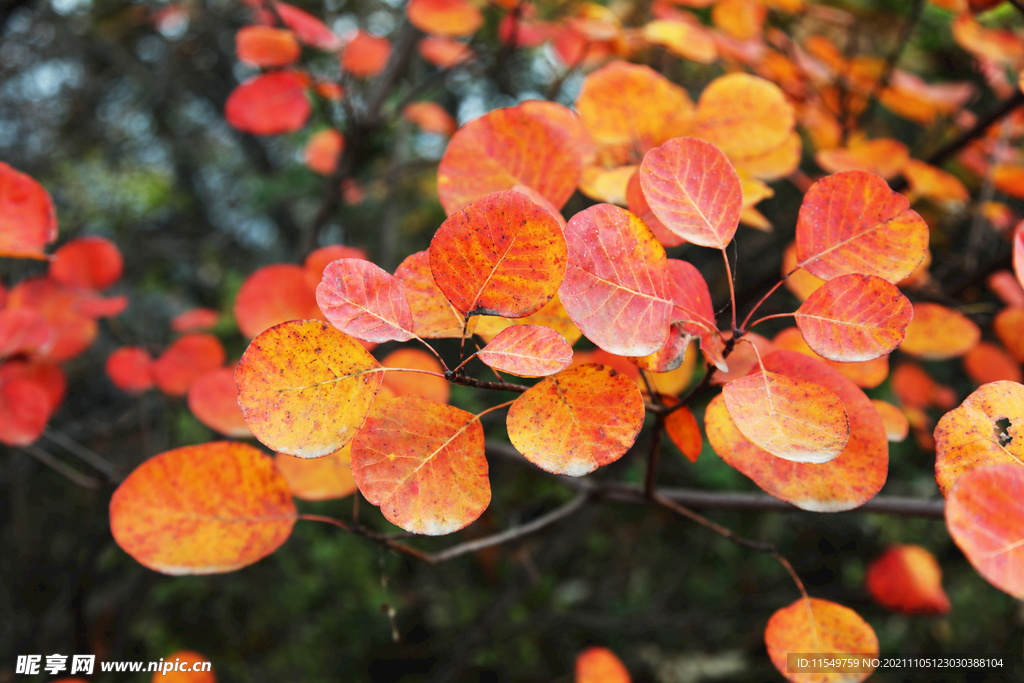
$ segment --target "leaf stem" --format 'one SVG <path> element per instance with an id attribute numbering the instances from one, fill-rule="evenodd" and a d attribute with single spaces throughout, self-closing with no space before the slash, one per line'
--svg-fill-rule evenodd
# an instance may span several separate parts
<path id="1" fill-rule="evenodd" d="M 417 335 L 413 334 L 413 337 L 427 348 L 437 359 L 446 373 L 449 370 L 447 365 L 443 359 L 431 344 L 430 344 L 425 340 Z"/>
<path id="2" fill-rule="evenodd" d="M 737 326 L 737 309 L 735 287 L 731 267 L 725 246 L 721 250 L 724 262 L 730 290 L 732 329 L 735 335 L 739 333 Z"/>
<path id="3" fill-rule="evenodd" d="M 740 331 L 745 332 L 748 324 L 753 315 L 758 309 L 779 287 L 783 285 L 786 280 L 799 269 L 799 265 L 784 276 L 765 294 L 761 298 L 753 307 L 747 315 L 742 323 Z"/>
<path id="4" fill-rule="evenodd" d="M 356 524 L 350 524 L 332 517 L 310 514 L 301 514 L 297 517 L 301 520 L 321 522 L 336 526 L 352 534 L 368 538 L 391 549 L 427 562 L 433 562 L 430 555 L 411 546 L 394 541 L 379 533 Z"/>
<path id="5" fill-rule="evenodd" d="M 761 323 L 773 319 L 791 317 L 795 315 L 795 312 L 791 313 L 784 313 L 776 314 L 765 316 L 750 324 L 747 329 L 751 329 Z"/>

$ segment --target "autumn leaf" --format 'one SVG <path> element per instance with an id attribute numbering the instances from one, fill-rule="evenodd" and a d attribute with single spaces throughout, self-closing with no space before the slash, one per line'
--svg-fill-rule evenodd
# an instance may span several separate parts
<path id="1" fill-rule="evenodd" d="M 322 175 L 329 176 L 336 171 L 339 159 L 345 147 L 345 138 L 340 132 L 332 128 L 328 128 L 316 132 L 309 139 L 303 153 L 306 165 L 315 172 Z"/>
<path id="2" fill-rule="evenodd" d="M 477 355 L 482 362 L 500 371 L 523 377 L 541 377 L 554 374 L 568 367 L 572 360 L 572 348 L 558 332 L 548 327 L 519 325 L 509 327 L 496 335 Z"/>
<path id="3" fill-rule="evenodd" d="M 860 171 L 849 171 L 829 176 L 815 183 L 805 195 L 798 217 L 796 235 L 798 265 L 814 275 L 826 280 L 849 274 L 873 275 L 895 283 L 909 276 L 925 256 L 929 239 L 928 227 L 918 214 L 909 208 L 909 202 L 903 195 L 893 192 L 881 177 Z"/>
<path id="4" fill-rule="evenodd" d="M 13 377 L 7 378 L 0 375 L 0 443 L 10 446 L 26 446 L 37 440 L 45 427 L 54 408 L 44 386 L 33 379 Z"/>
<path id="5" fill-rule="evenodd" d="M 406 6 L 406 13 L 410 22 L 425 33 L 450 37 L 466 36 L 473 33 L 481 26 L 483 19 L 481 12 L 472 4 L 466 0 L 411 0 Z"/>
<path id="6" fill-rule="evenodd" d="M 193 383 L 205 374 L 224 365 L 226 355 L 224 349 L 217 337 L 204 333 L 192 333 L 182 337 L 169 346 L 150 366 L 150 374 L 156 387 L 165 394 L 173 396 L 182 396 L 186 394 Z"/>
<path id="7" fill-rule="evenodd" d="M 258 75 L 243 82 L 229 96 L 225 105 L 225 116 L 229 124 L 241 131 L 257 135 L 273 135 L 296 131 L 303 127 L 311 112 L 311 107 L 305 91 L 305 83 L 298 73 L 286 70 Z"/>
<path id="8" fill-rule="evenodd" d="M 297 518 L 297 513 L 286 482 L 274 467 L 273 460 L 251 446 L 230 442 L 212 442 L 168 451 L 151 458 L 134 470 L 115 491 L 110 502 L 111 531 L 117 544 L 145 567 L 167 574 L 203 574 L 229 572 L 251 564 L 270 554 L 286 541 Z"/>
<path id="9" fill-rule="evenodd" d="M 341 68 L 357 78 L 365 78 L 377 75 L 384 70 L 390 58 L 392 48 L 390 40 L 384 37 L 375 36 L 359 28 L 356 33 L 343 48 L 340 59 Z"/>
<path id="10" fill-rule="evenodd" d="M 881 400 L 873 399 L 871 402 L 881 418 L 886 432 L 887 439 L 891 442 L 902 442 L 907 436 L 909 432 L 909 423 L 908 419 L 900 409 L 890 403 Z"/>
<path id="11" fill-rule="evenodd" d="M 80 287 L 97 290 L 105 289 L 119 280 L 123 269 L 123 258 L 117 247 L 105 238 L 89 236 L 75 239 L 60 247 L 52 256 L 49 268 L 49 277 L 53 280 L 69 287 Z"/>
<path id="12" fill-rule="evenodd" d="M 108 356 L 105 366 L 106 373 L 116 387 L 128 393 L 142 393 L 153 386 L 151 371 L 153 360 L 148 352 L 140 347 L 120 347 Z"/>
<path id="13" fill-rule="evenodd" d="M 0 365 L 0 384 L 17 380 L 28 380 L 36 384 L 43 389 L 47 396 L 51 413 L 57 409 L 63 402 L 67 389 L 67 378 L 60 366 L 42 362 L 19 360 L 10 360 Z"/>
<path id="14" fill-rule="evenodd" d="M 251 66 L 260 67 L 276 67 L 285 66 L 297 60 L 301 53 L 301 48 L 295 35 L 292 31 L 265 26 L 245 26 L 236 33 L 236 53 L 240 61 Z"/>
<path id="15" fill-rule="evenodd" d="M 779 87 L 763 78 L 741 73 L 734 73 L 717 78 L 706 87 L 698 100 L 694 126 L 690 134 L 710 142 L 731 158 L 762 155 L 787 144 L 792 134 L 795 120 L 794 110 Z"/>
<path id="16" fill-rule="evenodd" d="M 234 368 L 218 368 L 199 377 L 189 388 L 187 396 L 188 407 L 198 420 L 214 431 L 232 438 L 246 438 L 252 436 L 238 403 L 238 390 L 234 379 L 235 372 Z"/>
<path id="17" fill-rule="evenodd" d="M 696 138 L 675 138 L 650 151 L 645 156 L 640 171 L 640 180 L 644 195 L 651 209 L 667 228 L 689 242 L 703 246 L 722 249 L 731 241 L 738 227 L 743 195 L 739 177 L 726 156 L 716 146 Z"/>
<path id="18" fill-rule="evenodd" d="M 0 309 L 0 359 L 22 354 L 41 355 L 48 353 L 54 344 L 57 331 L 38 310 L 27 308 L 14 308 Z"/>
<path id="19" fill-rule="evenodd" d="M 331 52 L 339 50 L 342 45 L 341 39 L 320 20 L 314 16 L 292 5 L 278 1 L 274 3 L 276 12 L 286 26 L 293 31 L 301 42 L 312 47 Z"/>
<path id="20" fill-rule="evenodd" d="M 239 403 L 248 426 L 256 438 L 275 451 L 306 458 L 319 457 L 339 450 L 352 439 L 363 424 L 382 382 L 382 372 L 378 363 L 357 341 L 325 322 L 313 320 L 298 320 L 280 324 L 265 331 L 252 341 L 239 362 L 235 377 L 239 392 Z"/>
<path id="21" fill-rule="evenodd" d="M 666 433 L 674 444 L 678 447 L 685 457 L 692 462 L 696 462 L 702 450 L 703 442 L 699 425 L 696 418 L 690 409 L 685 406 L 674 410 L 665 417 L 665 427 Z"/>
<path id="22" fill-rule="evenodd" d="M 351 469 L 351 442 L 340 450 L 319 458 L 301 458 L 279 453 L 274 458 L 275 466 L 285 479 L 293 495 L 303 500 L 315 501 L 336 499 L 346 497 L 358 491 Z"/>
<path id="23" fill-rule="evenodd" d="M 999 346 L 989 342 L 981 342 L 962 357 L 962 362 L 965 372 L 976 384 L 981 385 L 1003 380 L 1020 383 L 1024 380 L 1019 363 Z"/>
<path id="24" fill-rule="evenodd" d="M 258 269 L 246 278 L 238 292 L 233 307 L 235 319 L 244 337 L 252 338 L 274 325 L 291 320 L 315 318 L 324 319 L 317 302 L 315 284 L 311 282 L 304 267 L 288 264 L 275 264 Z"/>
<path id="25" fill-rule="evenodd" d="M 795 379 L 764 369 L 724 385 L 723 396 L 727 410 L 738 428 L 750 441 L 772 454 L 791 461 L 803 463 L 825 463 L 836 458 L 843 452 L 850 435 L 850 425 L 846 409 L 838 396 L 813 382 Z"/>
<path id="26" fill-rule="evenodd" d="M 897 545 L 889 548 L 868 566 L 866 578 L 867 588 L 874 600 L 886 608 L 906 615 L 927 614 L 947 614 L 950 610 L 950 603 L 941 583 L 942 574 L 938 561 L 927 549 L 917 545 Z"/>
<path id="27" fill-rule="evenodd" d="M 590 647 L 580 653 L 577 657 L 575 667 L 575 683 L 631 683 L 631 679 L 627 670 L 622 662 L 611 650 L 601 647 Z"/>
<path id="28" fill-rule="evenodd" d="M 483 431 L 477 416 L 457 408 L 438 404 L 418 396 L 403 396 L 377 405 L 354 441 L 351 455 L 352 471 L 359 489 L 370 503 L 378 506 L 389 521 L 410 532 L 431 535 L 450 534 L 475 521 L 489 504 L 491 495 L 484 449 Z"/>
<path id="29" fill-rule="evenodd" d="M 809 346 L 822 357 L 837 362 L 859 362 L 868 361 L 890 353 L 905 339 L 906 329 L 913 316 L 913 309 L 909 301 L 896 286 L 882 278 L 869 275 L 850 274 L 831 280 L 811 294 L 795 313 L 796 322 Z"/>
<path id="30" fill-rule="evenodd" d="M 507 424 L 510 441 L 526 458 L 542 469 L 553 473 L 581 476 L 618 459 L 632 446 L 643 424 L 645 408 L 639 390 L 632 380 L 603 365 L 585 364 L 544 379 L 519 397 L 509 410 Z"/>
<path id="31" fill-rule="evenodd" d="M 572 320 L 588 338 L 605 351 L 619 355 L 642 357 L 654 352 L 663 346 L 668 337 L 673 304 L 669 298 L 668 268 L 664 249 L 642 222 L 627 211 L 611 205 L 600 204 L 577 213 L 564 230 L 569 249 L 568 268 L 558 295 Z"/>
<path id="32" fill-rule="evenodd" d="M 424 338 L 456 338 L 461 337 L 466 324 L 463 316 L 448 300 L 435 283 L 430 268 L 429 254 L 426 250 L 409 255 L 399 266 L 394 275 L 401 283 L 409 304 L 413 318 L 413 329 L 417 336 Z"/>
<path id="33" fill-rule="evenodd" d="M 417 395 L 442 404 L 448 404 L 451 384 L 443 377 L 443 368 L 435 357 L 425 351 L 414 348 L 400 348 L 390 353 L 381 360 L 381 367 L 395 369 L 416 369 L 432 372 L 439 376 L 432 376 L 418 373 L 395 371 L 385 373 L 381 392 L 389 392 L 389 398 L 407 395 Z"/>
<path id="34" fill-rule="evenodd" d="M 781 331 L 772 339 L 772 343 L 776 349 L 784 349 L 799 352 L 826 363 L 838 371 L 861 388 L 873 388 L 879 386 L 889 376 L 889 356 L 882 356 L 869 361 L 857 362 L 837 362 L 825 359 L 816 353 L 806 342 L 799 328 L 791 327 Z"/>
<path id="35" fill-rule="evenodd" d="M 476 324 L 474 333 L 488 343 L 503 330 L 514 325 L 536 325 L 548 327 L 554 330 L 564 337 L 570 346 L 576 343 L 582 337 L 582 333 L 569 316 L 561 302 L 557 293 L 545 306 L 538 311 L 528 316 L 521 318 L 506 318 L 491 316 L 480 316 L 472 319 Z"/>
<path id="36" fill-rule="evenodd" d="M 678 246 L 685 243 L 684 239 L 664 225 L 651 209 L 643 191 L 640 180 L 640 169 L 636 168 L 631 174 L 626 188 L 625 201 L 628 210 L 643 221 L 663 246 L 668 247 Z"/>
<path id="37" fill-rule="evenodd" d="M 906 329 L 906 337 L 900 347 L 902 352 L 927 360 L 944 360 L 964 355 L 978 344 L 981 334 L 977 325 L 961 313 L 938 304 L 927 302 L 918 302 L 913 305 L 913 319 Z"/>
<path id="38" fill-rule="evenodd" d="M 880 138 L 871 140 L 860 139 L 851 140 L 848 148 L 836 148 L 818 151 L 815 157 L 818 164 L 828 173 L 838 173 L 848 171 L 863 171 L 891 180 L 902 171 L 910 159 L 908 147 L 900 141 L 888 138 Z"/>
<path id="39" fill-rule="evenodd" d="M 555 295 L 565 275 L 566 243 L 557 223 L 550 213 L 520 193 L 509 191 L 487 195 L 450 216 L 436 231 L 429 249 L 430 266 L 436 285 L 462 315 L 496 315 L 515 318 L 527 316 L 539 310 Z"/>
<path id="40" fill-rule="evenodd" d="M 410 331 L 413 326 L 411 308 L 400 281 L 371 262 L 361 259 L 341 259 L 328 264 L 323 273 L 323 279 L 316 289 L 316 299 L 321 311 L 335 327 L 353 337 L 376 343 L 391 341 L 408 341 L 414 336 Z"/>
<path id="41" fill-rule="evenodd" d="M 853 610 L 831 601 L 813 598 L 800 598 L 789 606 L 775 612 L 769 620 L 765 632 L 765 641 L 769 657 L 776 668 L 792 683 L 858 683 L 869 677 L 872 671 L 859 669 L 855 672 L 842 673 L 836 672 L 808 673 L 792 672 L 788 664 L 788 654 L 793 653 L 806 653 L 811 656 L 835 653 L 845 653 L 877 658 L 879 653 L 878 639 L 873 629 Z"/>
<path id="42" fill-rule="evenodd" d="M 171 328 L 174 332 L 183 333 L 210 329 L 216 327 L 220 318 L 219 312 L 208 308 L 194 308 L 177 315 L 171 320 Z"/>
<path id="43" fill-rule="evenodd" d="M 55 208 L 49 194 L 36 180 L 0 161 L 0 256 L 22 258 L 45 259 L 44 248 L 57 238 L 58 228 Z"/>

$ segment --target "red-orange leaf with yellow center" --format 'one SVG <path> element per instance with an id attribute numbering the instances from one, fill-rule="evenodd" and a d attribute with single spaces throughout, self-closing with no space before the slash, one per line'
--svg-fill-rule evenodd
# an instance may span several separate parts
<path id="1" fill-rule="evenodd" d="M 314 501 L 343 498 L 354 493 L 357 489 L 352 473 L 350 460 L 351 456 L 351 442 L 339 451 L 319 458 L 307 459 L 279 453 L 275 455 L 275 465 L 286 480 L 293 495 L 300 499 Z"/>
<path id="2" fill-rule="evenodd" d="M 278 67 L 287 65 L 297 60 L 301 53 L 301 48 L 293 31 L 265 26 L 245 26 L 236 35 L 236 53 L 240 61 L 255 67 Z"/>
<path id="3" fill-rule="evenodd" d="M 483 22 L 483 17 L 478 8 L 466 0 L 410 0 L 406 7 L 406 13 L 410 22 L 425 33 L 450 37 L 466 36 L 475 32 Z"/>
<path id="4" fill-rule="evenodd" d="M 519 192 L 507 191 L 488 194 L 450 216 L 435 233 L 429 249 L 430 268 L 436 285 L 462 315 L 495 315 L 515 318 L 524 317 L 539 310 L 556 294 L 565 274 L 567 250 L 565 237 L 551 213 Z"/>
<path id="5" fill-rule="evenodd" d="M 47 191 L 31 177 L 16 170 L 7 164 L 0 161 L 0 256 L 24 258 L 45 259 L 44 248 L 57 238 L 58 227 L 54 205 Z"/>
<path id="6" fill-rule="evenodd" d="M 802 509 L 819 512 L 833 512 L 856 508 L 874 496 L 885 483 L 888 469 L 888 445 L 882 420 L 864 393 L 849 380 L 823 362 L 792 351 L 779 350 L 767 355 L 763 359 L 767 370 L 817 384 L 839 396 L 846 408 L 850 424 L 850 434 L 846 448 L 838 458 L 824 464 L 798 463 L 774 456 L 755 445 L 742 434 L 729 415 L 722 397 L 714 397 L 705 411 L 705 429 L 709 443 L 721 458 L 750 478 L 765 491 Z"/>
<path id="7" fill-rule="evenodd" d="M 934 432 L 936 456 L 935 472 L 940 491 L 947 496 L 959 477 L 974 468 L 993 463 L 1007 463 L 1021 467 L 1024 458 L 1024 385 L 1009 381 L 996 381 L 982 386 L 969 395 L 960 406 L 944 415 L 939 421 Z"/>
<path id="8" fill-rule="evenodd" d="M 354 339 L 325 322 L 313 320 L 298 320 L 280 324 L 265 331 L 252 341 L 239 362 L 235 376 L 239 392 L 239 404 L 249 427 L 256 438 L 273 450 L 301 457 L 319 457 L 339 450 L 354 437 L 364 422 L 381 384 L 383 372 L 375 359 Z"/>
<path id="9" fill-rule="evenodd" d="M 699 425 L 693 413 L 686 406 L 674 410 L 665 417 L 665 427 L 667 435 L 680 450 L 686 458 L 692 462 L 696 462 L 702 450 L 703 442 Z M 674 400 L 668 405 L 674 405 Z"/>
<path id="10" fill-rule="evenodd" d="M 815 183 L 805 195 L 798 217 L 796 239 L 798 265 L 810 273 L 826 280 L 853 273 L 878 276 L 894 284 L 911 275 L 926 255 L 929 237 L 928 227 L 920 216 L 909 208 L 909 202 L 903 195 L 893 192 L 882 178 L 862 171 L 848 171 L 829 176 Z"/>
<path id="11" fill-rule="evenodd" d="M 486 194 L 524 186 L 541 194 L 557 209 L 561 209 L 576 188 L 581 170 L 581 151 L 578 138 L 573 131 L 562 127 L 557 117 L 548 115 L 537 109 L 521 106 L 493 110 L 460 128 L 451 138 L 438 167 L 438 194 L 445 211 L 450 215 Z"/>
<path id="12" fill-rule="evenodd" d="M 119 250 L 111 241 L 100 237 L 90 236 L 73 240 L 64 245 L 55 252 L 50 262 L 49 275 L 52 280 L 70 287 L 81 287 L 98 290 L 104 289 L 113 284 L 121 277 L 123 268 L 123 259 Z"/>
<path id="13" fill-rule="evenodd" d="M 977 345 L 980 340 L 981 332 L 974 322 L 959 312 L 941 305 L 929 302 L 918 302 L 913 305 L 913 319 L 907 326 L 905 339 L 900 348 L 902 352 L 928 360 L 944 360 L 964 355 Z"/>
<path id="14" fill-rule="evenodd" d="M 305 83 L 300 75 L 292 71 L 278 71 L 260 75 L 245 81 L 230 94 L 225 105 L 225 116 L 229 124 L 241 131 L 258 135 L 272 135 L 296 131 L 303 127 L 311 112 L 311 107 L 305 91 Z"/>
<path id="15" fill-rule="evenodd" d="M 876 601 L 888 609 L 909 615 L 926 614 L 947 614 L 950 609 L 950 603 L 941 583 L 941 569 L 937 560 L 927 549 L 916 545 L 898 545 L 889 548 L 869 565 L 866 577 L 866 584 L 869 592 Z"/>
<path id="16" fill-rule="evenodd" d="M 286 541 L 297 518 L 297 512 L 286 482 L 274 467 L 273 460 L 250 445 L 228 442 L 213 442 L 168 451 L 151 458 L 135 469 L 113 494 L 110 503 L 110 520 L 113 537 L 120 547 L 146 567 L 167 574 L 179 575 L 229 572 L 256 562 L 275 550 Z"/>
<path id="17" fill-rule="evenodd" d="M 904 340 L 907 326 L 913 317 L 913 306 L 896 286 L 882 278 L 870 275 L 850 274 L 831 280 L 811 294 L 795 313 L 796 322 L 807 344 L 817 353 L 826 359 L 838 362 L 863 362 L 888 354 Z"/>
<path id="18" fill-rule="evenodd" d="M 306 270 L 300 266 L 289 264 L 274 264 L 256 270 L 243 282 L 234 302 L 234 315 L 240 330 L 245 337 L 252 338 L 270 327 L 290 320 L 316 318 L 324 319 L 316 300 L 315 283 L 311 283 Z"/>
<path id="19" fill-rule="evenodd" d="M 418 336 L 424 338 L 442 338 L 461 337 L 465 326 L 465 319 L 448 300 L 436 284 L 430 269 L 429 253 L 425 250 L 408 256 L 399 266 L 395 272 L 395 276 L 401 283 L 408 300 L 413 318 L 413 329 Z"/>
<path id="20" fill-rule="evenodd" d="M 565 235 L 569 250 L 569 261 L 565 279 L 559 291 L 560 299 L 571 319 L 590 340 L 604 350 L 618 355 L 642 357 L 661 349 L 668 337 L 673 305 L 670 296 L 668 267 L 664 249 L 647 227 L 633 214 L 612 205 L 598 204 L 578 213 L 566 224 Z"/>
<path id="21" fill-rule="evenodd" d="M 351 336 L 371 342 L 406 341 L 412 339 L 413 320 L 409 303 L 400 281 L 376 265 L 364 259 L 350 258 L 332 261 L 323 271 L 323 279 L 316 289 L 317 303 L 327 319 L 340 330 Z"/>
<path id="22" fill-rule="evenodd" d="M 572 361 L 572 348 L 561 334 L 549 327 L 532 325 L 513 325 L 499 332 L 477 355 L 482 362 L 500 371 L 523 377 L 539 377 L 551 375 L 564 370 Z"/>
<path id="23" fill-rule="evenodd" d="M 440 535 L 454 532 L 475 521 L 489 504 L 491 495 L 484 449 L 483 430 L 476 415 L 417 396 L 404 396 L 377 404 L 354 441 L 351 455 L 352 471 L 359 489 L 369 502 L 379 507 L 386 518 L 407 531 L 429 535 Z"/>
<path id="24" fill-rule="evenodd" d="M 646 153 L 640 168 L 640 180 L 644 195 L 650 208 L 666 227 L 687 241 L 703 246 L 722 249 L 731 241 L 738 227 L 743 198 L 740 178 L 724 153 L 712 144 L 696 138 L 675 138 Z"/>
<path id="25" fill-rule="evenodd" d="M 836 394 L 810 381 L 795 379 L 764 369 L 724 385 L 723 396 L 727 410 L 738 428 L 752 442 L 766 451 L 781 458 L 801 463 L 826 463 L 839 456 L 846 446 L 850 431 L 849 419 L 842 401 Z"/>
<path id="26" fill-rule="evenodd" d="M 606 366 L 590 363 L 563 371 L 538 383 L 518 398 L 509 410 L 507 425 L 510 441 L 526 458 L 542 469 L 553 473 L 579 477 L 618 459 L 632 446 L 643 424 L 644 416 L 644 403 L 637 385 L 629 378 Z"/>
<path id="27" fill-rule="evenodd" d="M 211 429 L 230 438 L 248 438 L 251 434 L 238 403 L 238 391 L 234 377 L 234 368 L 219 368 L 199 377 L 189 388 L 187 398 L 189 409 L 198 420 Z"/>
<path id="28" fill-rule="evenodd" d="M 1019 569 L 1024 559 L 1024 470 L 1017 464 L 990 464 L 971 470 L 959 478 L 948 495 L 945 508 L 946 524 L 952 538 L 978 572 L 994 586 L 1018 599 L 1024 599 L 1024 576 Z"/>
<path id="29" fill-rule="evenodd" d="M 167 395 L 182 396 L 186 394 L 193 383 L 200 377 L 224 364 L 226 354 L 218 338 L 212 335 L 203 333 L 192 333 L 179 338 L 157 358 L 150 367 L 150 374 L 157 388 Z"/>
<path id="30" fill-rule="evenodd" d="M 801 598 L 790 605 L 775 612 L 769 620 L 765 632 L 765 641 L 769 657 L 781 674 L 794 683 L 859 683 L 869 677 L 873 668 L 854 672 L 790 673 L 788 662 L 788 653 L 806 653 L 811 657 L 836 653 L 858 654 L 875 659 L 879 653 L 878 639 L 870 625 L 851 609 L 830 601 L 813 598 Z"/>
<path id="31" fill-rule="evenodd" d="M 581 652 L 577 657 L 575 667 L 575 683 L 632 683 L 627 669 L 621 661 L 611 650 L 601 647 L 591 647 Z"/>

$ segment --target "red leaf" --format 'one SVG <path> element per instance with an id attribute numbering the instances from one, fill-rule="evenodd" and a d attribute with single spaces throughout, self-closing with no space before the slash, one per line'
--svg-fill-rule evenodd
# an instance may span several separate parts
<path id="1" fill-rule="evenodd" d="M 499 332 L 477 355 L 486 364 L 500 371 L 523 377 L 540 377 L 554 374 L 568 367 L 572 360 L 572 349 L 563 336 L 547 326 L 514 325 Z"/>
<path id="2" fill-rule="evenodd" d="M 387 38 L 374 36 L 362 30 L 358 30 L 355 36 L 347 43 L 342 52 L 341 59 L 341 67 L 357 78 L 374 76 L 384 70 L 390 57 L 391 51 L 391 43 Z"/>
<path id="3" fill-rule="evenodd" d="M 334 52 L 340 49 L 342 45 L 341 39 L 322 22 L 314 16 L 298 8 L 283 2 L 276 2 L 275 7 L 277 12 L 284 24 L 296 34 L 300 41 L 307 45 L 326 51 Z"/>
<path id="4" fill-rule="evenodd" d="M 107 359 L 105 368 L 108 376 L 115 386 L 129 393 L 142 393 L 153 386 L 152 371 L 153 360 L 147 351 L 139 347 L 121 347 L 113 352 Z"/>
<path id="5" fill-rule="evenodd" d="M 189 408 L 198 420 L 211 429 L 230 438 L 243 438 L 250 437 L 251 433 L 246 423 L 238 403 L 238 391 L 234 377 L 234 367 L 216 369 L 201 376 L 189 387 L 187 400 Z"/>
<path id="6" fill-rule="evenodd" d="M 37 381 L 27 378 L 17 378 L 6 380 L 0 378 L 0 443 L 12 446 L 23 446 L 31 444 L 38 438 L 45 427 L 52 411 L 51 400 L 45 388 Z"/>
<path id="7" fill-rule="evenodd" d="M 206 373 L 223 365 L 225 360 L 225 352 L 219 340 L 213 334 L 193 333 L 184 336 L 173 343 L 151 366 L 151 373 L 154 383 L 163 393 L 173 396 L 181 396 L 187 393 L 193 382 Z"/>
<path id="8" fill-rule="evenodd" d="M 299 266 L 287 264 L 275 264 L 258 269 L 247 278 L 239 290 L 234 303 L 234 316 L 243 336 L 253 338 L 266 329 L 283 322 L 299 319 L 325 319 L 316 301 L 315 283 L 311 283 L 306 270 Z"/>
<path id="9" fill-rule="evenodd" d="M 311 112 L 311 107 L 305 91 L 305 81 L 294 71 L 278 71 L 257 76 L 242 83 L 229 96 L 225 106 L 225 115 L 228 123 L 241 131 L 257 135 L 272 135 L 296 131 L 303 127 Z"/>
<path id="10" fill-rule="evenodd" d="M 0 162 L 0 256 L 41 259 L 45 259 L 44 248 L 56 239 L 58 229 L 55 209 L 49 194 L 41 185 L 28 175 L 19 172 L 5 163 Z"/>
<path id="11" fill-rule="evenodd" d="M 876 601 L 888 609 L 909 615 L 922 614 L 947 614 L 950 610 L 950 602 L 941 584 L 941 569 L 935 557 L 925 548 L 915 545 L 899 545 L 888 548 L 883 555 L 872 562 L 868 568 L 866 578 L 867 588 Z"/>
<path id="12" fill-rule="evenodd" d="M 361 259 L 341 259 L 331 263 L 325 268 L 322 282 L 317 287 L 316 296 L 320 309 L 331 323 L 340 330 L 354 337 L 372 342 L 405 341 L 412 339 L 413 318 L 407 298 L 399 280 L 369 261 Z"/>
<path id="13" fill-rule="evenodd" d="M 80 287 L 101 290 L 115 283 L 121 277 L 123 268 L 123 258 L 117 247 L 109 240 L 99 237 L 85 237 L 70 241 L 55 252 L 50 262 L 49 273 L 50 278 L 57 282 L 72 287 Z"/>
<path id="14" fill-rule="evenodd" d="M 213 328 L 217 325 L 220 315 L 217 311 L 206 308 L 195 308 L 184 312 L 174 317 L 171 321 L 171 329 L 176 332 L 182 333 Z"/>

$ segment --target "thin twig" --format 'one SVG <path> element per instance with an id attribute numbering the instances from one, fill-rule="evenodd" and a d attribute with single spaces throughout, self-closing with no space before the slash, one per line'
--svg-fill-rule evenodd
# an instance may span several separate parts
<path id="1" fill-rule="evenodd" d="M 100 481 L 88 475 L 83 474 L 74 469 L 41 448 L 35 445 L 29 445 L 21 447 L 21 449 L 45 465 L 64 476 L 74 483 L 85 488 L 96 489 L 101 486 Z"/>
<path id="2" fill-rule="evenodd" d="M 896 42 L 886 58 L 885 64 L 882 75 L 873 86 L 868 101 L 857 122 L 857 127 L 864 130 L 876 110 L 879 96 L 888 86 L 896 66 L 906 47 L 909 43 L 910 38 L 920 19 L 924 4 L 924 0 L 914 0 L 908 16 L 902 25 Z"/>
<path id="3" fill-rule="evenodd" d="M 120 483 L 124 478 L 114 464 L 93 451 L 62 433 L 47 427 L 42 433 L 43 437 L 64 448 L 104 474 L 111 483 Z"/>

